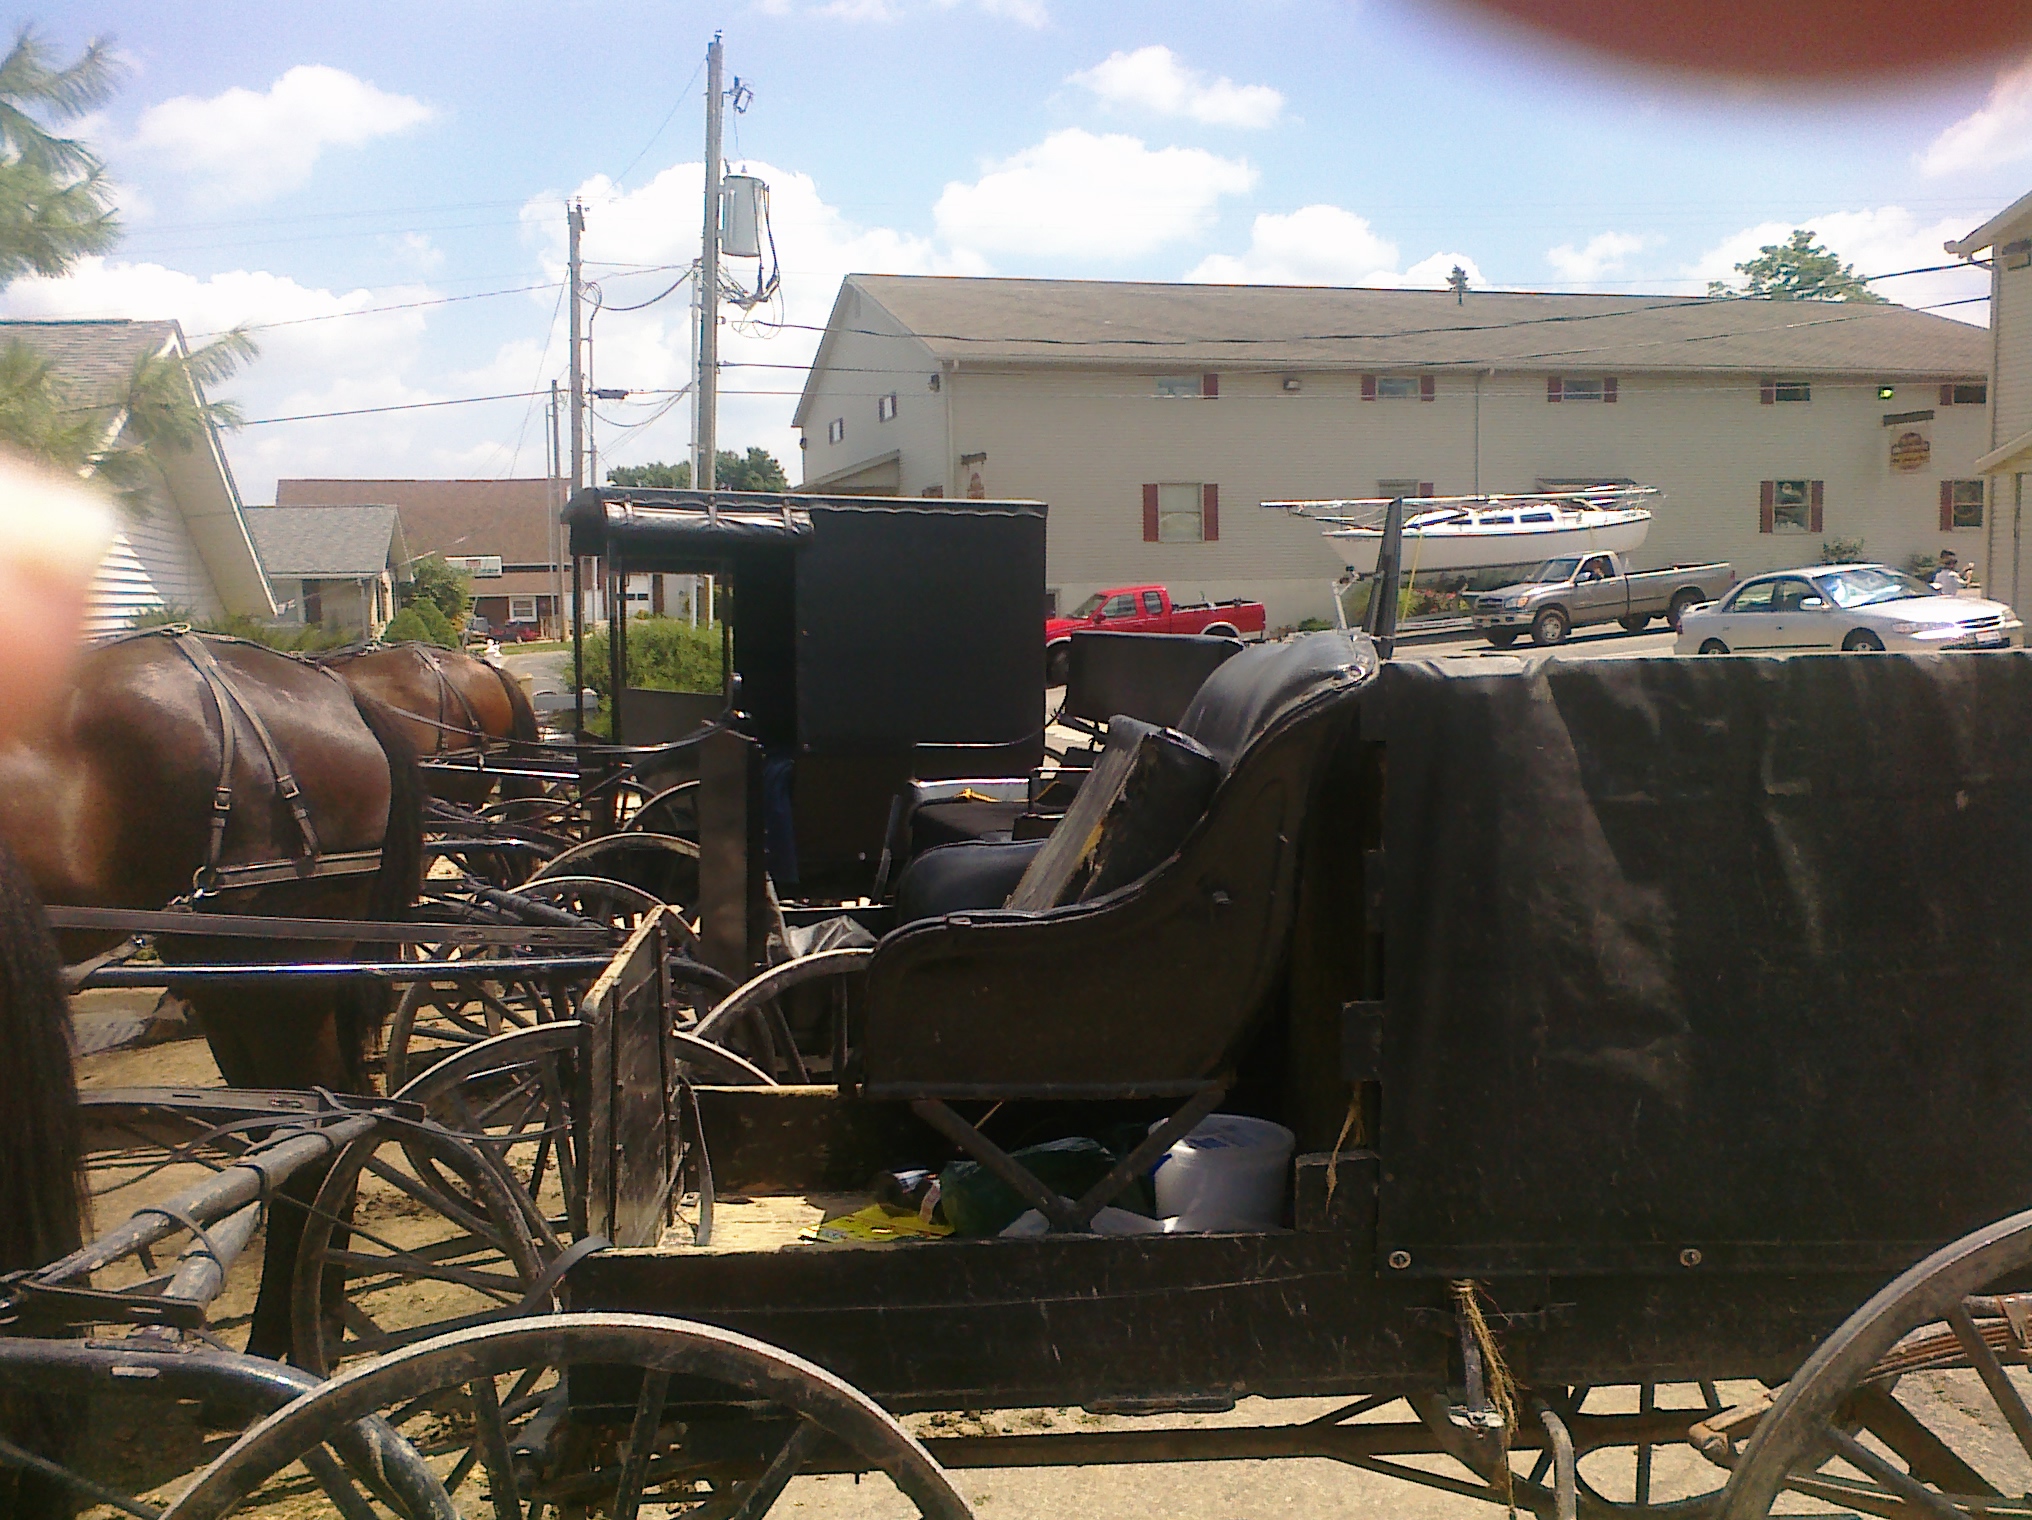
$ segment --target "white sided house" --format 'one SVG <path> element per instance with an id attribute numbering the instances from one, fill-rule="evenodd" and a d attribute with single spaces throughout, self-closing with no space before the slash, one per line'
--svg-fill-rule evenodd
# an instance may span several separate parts
<path id="1" fill-rule="evenodd" d="M 2032 194 L 2028 194 L 1966 237 L 1945 246 L 1948 252 L 1972 260 L 1987 254 L 1991 277 L 1990 415 L 1984 450 L 1971 471 L 1986 478 L 1992 510 L 1986 524 L 1986 563 L 1993 567 L 1987 589 L 2016 605 L 2020 594 L 2032 594 L 2032 545 L 2026 544 L 2026 510 L 2032 506 Z"/>
<path id="2" fill-rule="evenodd" d="M 96 639 L 124 631 L 143 613 L 167 607 L 210 618 L 233 612 L 267 620 L 276 610 L 266 576 L 249 535 L 238 491 L 216 432 L 208 429 L 204 441 L 190 451 L 156 456 L 161 478 L 142 503 L 121 509 L 119 533 L 93 580 L 89 596 L 86 635 Z M 23 343 L 51 364 L 58 386 L 81 407 L 108 407 L 107 443 L 129 424 L 120 403 L 138 361 L 147 356 L 189 352 L 179 325 L 173 321 L 80 320 L 76 321 L 0 321 L 0 345 Z"/>
<path id="3" fill-rule="evenodd" d="M 1900 563 L 1947 546 L 1981 563 L 1991 514 L 1976 461 L 1991 445 L 1985 390 L 1991 340 L 1983 329 L 1898 306 L 1656 296 L 1611 296 L 859 275 L 844 280 L 793 420 L 802 432 L 803 488 L 837 493 L 1042 499 L 1049 504 L 1047 598 L 1066 608 L 1106 585 L 1163 581 L 1181 598 L 1248 596 L 1267 603 L 1272 626 L 1330 614 L 1329 584 L 1342 567 L 1314 523 L 1258 509 L 1266 500 L 1530 491 L 1618 481 L 1657 486 L 1666 494 L 1637 566 L 1727 558 L 1741 574 L 1817 561 L 1828 550 Z"/>

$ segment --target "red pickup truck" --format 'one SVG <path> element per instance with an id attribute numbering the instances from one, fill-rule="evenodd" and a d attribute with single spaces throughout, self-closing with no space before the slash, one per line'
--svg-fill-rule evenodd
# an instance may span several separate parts
<path id="1" fill-rule="evenodd" d="M 1264 605 L 1240 600 L 1177 604 L 1164 586 L 1154 584 L 1111 588 L 1093 594 L 1067 615 L 1045 620 L 1046 685 L 1064 685 L 1071 633 L 1084 629 L 1167 634 L 1204 634 L 1233 637 L 1262 637 L 1267 629 Z"/>

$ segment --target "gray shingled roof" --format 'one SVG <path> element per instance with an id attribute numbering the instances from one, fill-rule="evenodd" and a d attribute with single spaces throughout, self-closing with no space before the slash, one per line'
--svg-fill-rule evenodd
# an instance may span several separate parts
<path id="1" fill-rule="evenodd" d="M 139 357 L 159 352 L 179 337 L 176 322 L 120 320 L 0 321 L 0 342 L 21 341 L 52 362 L 60 382 L 82 400 L 97 401 L 122 393 Z"/>
<path id="2" fill-rule="evenodd" d="M 399 519 L 395 507 L 383 505 L 246 508 L 245 518 L 263 563 L 270 574 L 291 577 L 356 577 L 377 575 L 387 566 Z"/>
<path id="3" fill-rule="evenodd" d="M 1880 376 L 1886 379 L 1980 377 L 1988 371 L 1988 330 L 1895 305 L 1675 297 L 1470 291 L 1461 302 L 1451 292 L 854 274 L 847 279 L 943 359 L 976 364 L 1049 364 L 1241 369 L 1489 367 L 1511 370 L 1709 371 Z"/>

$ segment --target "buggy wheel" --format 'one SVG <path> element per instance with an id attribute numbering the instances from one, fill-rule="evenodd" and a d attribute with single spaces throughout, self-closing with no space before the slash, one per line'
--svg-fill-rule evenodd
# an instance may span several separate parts
<path id="1" fill-rule="evenodd" d="M 619 943 L 634 932 L 644 918 L 666 906 L 654 893 L 626 882 L 595 876 L 560 875 L 534 880 L 516 889 L 516 895 L 616 929 Z"/>
<path id="2" fill-rule="evenodd" d="M 855 1503 L 847 1474 L 884 1474 L 913 1512 L 926 1520 L 971 1520 L 972 1511 L 929 1452 L 873 1401 L 811 1363 L 725 1329 L 647 1315 L 583 1313 L 539 1317 L 448 1334 L 342 1374 L 256 1425 L 217 1458 L 170 1512 L 166 1520 L 217 1520 L 251 1496 L 250 1510 L 291 1482 L 295 1464 L 363 1415 L 382 1413 L 442 1476 L 458 1516 L 597 1513 L 632 1520 L 643 1501 L 705 1514 L 758 1516 L 793 1507 L 816 1514 Z M 327 1500 L 291 1515 L 348 1514 Z"/>
<path id="3" fill-rule="evenodd" d="M 2010 1217 L 1940 1249 L 1882 1289 L 1826 1340 L 1778 1394 L 1734 1465 L 1721 1513 L 1728 1520 L 1760 1520 L 1787 1493 L 1871 1515 L 2028 1514 L 2032 1487 L 2032 1377 L 2026 1372 L 2032 1332 L 2032 1297 L 2021 1291 L 2032 1268 L 2032 1212 Z M 1734 1457 L 1720 1442 L 1713 1453 L 1718 1461 Z"/>
<path id="4" fill-rule="evenodd" d="M 387 1088 L 391 1093 L 447 1057 L 497 1035 L 569 1016 L 590 978 L 581 973 L 547 986 L 528 978 L 506 981 L 443 980 L 413 982 L 404 990 L 389 1020 L 385 1041 L 384 1075 Z"/>
<path id="5" fill-rule="evenodd" d="M 657 793 L 641 804 L 623 826 L 623 832 L 649 832 L 667 834 L 695 841 L 699 838 L 697 803 L 700 782 L 694 779 L 677 783 Z"/>
<path id="6" fill-rule="evenodd" d="M 326 1376 L 346 1361 L 375 1356 L 525 1302 L 542 1278 L 544 1258 L 515 1190 L 481 1151 L 439 1125 L 394 1120 L 342 1150 L 316 1197 L 299 1246 L 292 1287 L 292 1360 L 310 1372 Z"/>
<path id="7" fill-rule="evenodd" d="M 445 1058 L 395 1093 L 395 1098 L 420 1104 L 428 1117 L 461 1136 L 485 1154 L 512 1185 L 538 1243 L 552 1247 L 560 1235 L 583 1236 L 588 1228 L 580 1125 L 575 1122 L 584 1026 L 578 1019 L 565 1019 L 506 1033 Z"/>
<path id="8" fill-rule="evenodd" d="M 698 903 L 699 844 L 677 836 L 645 831 L 630 831 L 595 837 L 551 859 L 531 879 L 541 881 L 562 876 L 607 878 L 643 889 L 666 903 L 690 909 Z"/>

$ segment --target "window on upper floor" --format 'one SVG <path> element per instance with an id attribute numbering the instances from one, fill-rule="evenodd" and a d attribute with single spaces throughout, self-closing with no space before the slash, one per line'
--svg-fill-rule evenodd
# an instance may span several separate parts
<path id="1" fill-rule="evenodd" d="M 1987 382 L 1966 382 L 1962 383 L 1943 383 L 1939 389 L 1939 406 L 1961 405 L 1981 405 L 1987 402 Z"/>
<path id="2" fill-rule="evenodd" d="M 1196 375 L 1168 375 L 1156 377 L 1154 394 L 1161 398 L 1198 398 L 1201 393 L 1201 376 Z"/>
<path id="3" fill-rule="evenodd" d="M 1550 376 L 1547 382 L 1547 401 L 1555 403 L 1564 402 L 1596 402 L 1615 403 L 1618 399 L 1618 380 L 1614 377 L 1566 376 Z"/>
<path id="4" fill-rule="evenodd" d="M 1760 402 L 1767 405 L 1782 402 L 1811 402 L 1811 387 L 1810 382 L 1766 379 L 1760 386 Z"/>
<path id="5" fill-rule="evenodd" d="M 897 415 L 898 401 L 898 393 L 892 392 L 878 397 L 877 409 L 878 423 L 892 420 Z"/>
<path id="6" fill-rule="evenodd" d="M 827 436 L 829 444 L 840 444 L 844 438 L 845 428 L 844 417 L 832 419 L 828 425 Z"/>
<path id="7" fill-rule="evenodd" d="M 1364 401 L 1379 400 L 1408 400 L 1431 401 L 1436 397 L 1436 379 L 1429 375 L 1382 375 L 1366 374 L 1361 377 L 1361 396 Z"/>
<path id="8" fill-rule="evenodd" d="M 1432 482 L 1418 480 L 1414 478 L 1390 478 L 1377 480 L 1377 493 L 1379 497 L 1394 499 L 1400 497 L 1422 498 L 1434 495 L 1434 486 Z"/>

